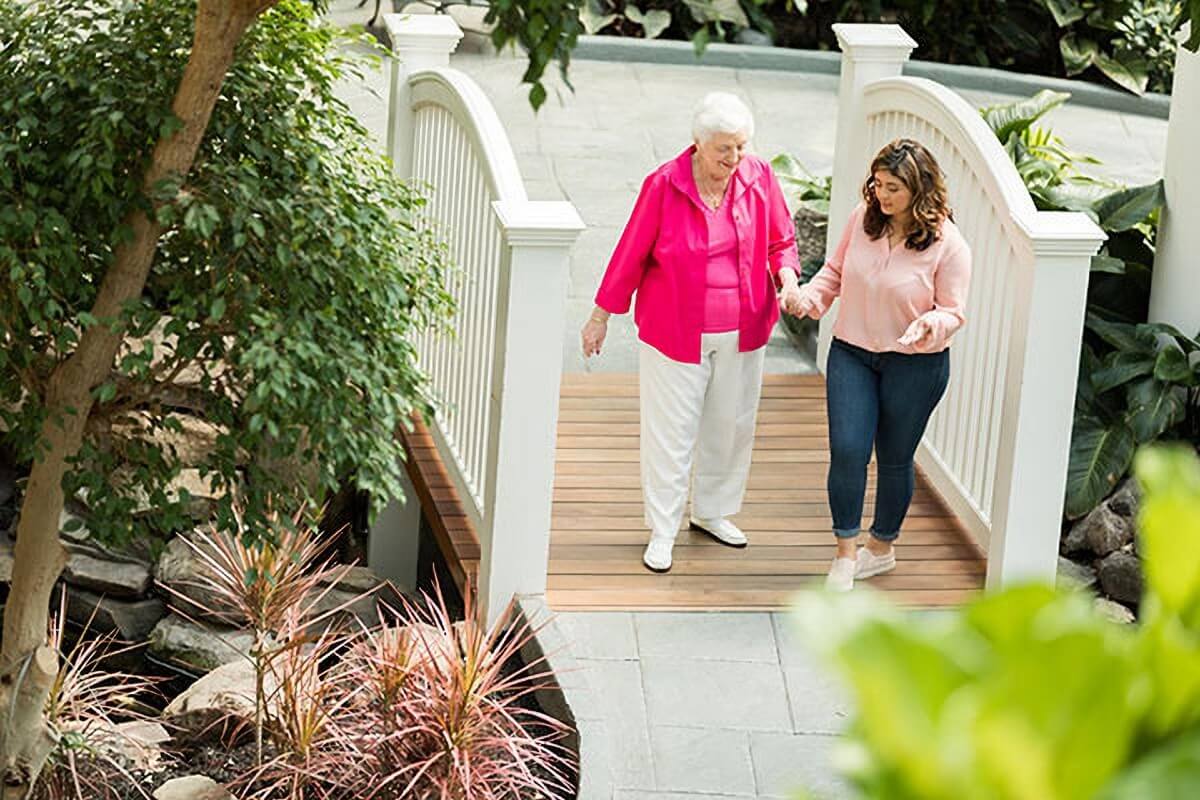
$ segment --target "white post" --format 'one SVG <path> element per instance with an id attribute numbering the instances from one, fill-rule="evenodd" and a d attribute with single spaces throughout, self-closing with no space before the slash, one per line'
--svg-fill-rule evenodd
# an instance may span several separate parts
<path id="1" fill-rule="evenodd" d="M 567 202 L 502 201 L 493 204 L 508 250 L 507 286 L 499 286 L 500 306 L 497 310 L 498 359 L 492 395 L 495 401 L 494 456 L 489 471 L 485 531 L 481 531 L 479 578 L 480 611 L 491 626 L 515 594 L 544 594 L 546 585 L 566 297 L 570 248 L 584 226 L 573 205 Z"/>
<path id="2" fill-rule="evenodd" d="M 455 50 L 464 33 L 449 15 L 384 14 L 384 21 L 392 46 L 392 52 L 387 149 L 388 155 L 392 158 L 396 175 L 405 179 L 411 176 L 412 160 L 413 115 L 411 105 L 411 93 L 408 77 L 418 70 L 448 66 L 450 54 Z"/>
<path id="3" fill-rule="evenodd" d="M 1059 536 L 1063 509 L 1076 386 L 1091 258 L 1106 238 L 1102 230 L 1082 213 L 1042 212 L 1035 217 L 1039 229 L 1031 231 L 1025 262 L 1033 267 L 1022 271 L 1016 291 L 993 501 L 987 571 L 988 589 L 1026 580 L 1055 578 Z"/>
<path id="4" fill-rule="evenodd" d="M 1150 297 L 1149 317 L 1152 321 L 1172 323 L 1190 337 L 1200 331 L 1200 242 L 1200 194 L 1195 190 L 1200 181 L 1200 159 L 1195 150 L 1195 143 L 1200 136 L 1200 55 L 1180 47 L 1176 60 L 1164 164 L 1165 206 L 1161 213 Z M 1200 24 L 1200 20 L 1193 20 L 1192 25 Z"/>
<path id="5" fill-rule="evenodd" d="M 864 114 L 861 103 L 864 88 L 873 81 L 900 76 L 904 65 L 917 43 L 900 26 L 891 24 L 850 24 L 840 23 L 833 26 L 842 54 L 840 79 L 838 95 L 837 142 L 834 154 L 832 190 L 827 238 L 826 253 L 831 255 L 838 242 L 847 218 L 857 202 L 859 189 L 866 173 L 868 157 Z M 823 372 L 838 308 L 836 303 L 820 322 L 817 363 Z"/>
<path id="6" fill-rule="evenodd" d="M 403 498 L 391 501 L 379 515 L 370 528 L 368 539 L 367 565 L 381 577 L 389 580 L 402 590 L 411 591 L 415 589 L 417 581 L 417 565 L 420 539 L 421 505 L 406 468 L 401 468 L 401 484 L 404 494 Z"/>

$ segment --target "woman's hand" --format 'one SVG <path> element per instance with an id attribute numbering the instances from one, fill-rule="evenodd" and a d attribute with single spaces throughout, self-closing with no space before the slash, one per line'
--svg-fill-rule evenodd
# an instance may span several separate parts
<path id="1" fill-rule="evenodd" d="M 585 359 L 593 355 L 599 355 L 607 332 L 608 312 L 598 308 L 592 312 L 589 319 L 582 328 L 581 335 L 583 355 Z"/>
<path id="2" fill-rule="evenodd" d="M 910 346 L 919 351 L 930 345 L 934 332 L 934 326 L 924 317 L 918 317 L 908 327 L 904 334 L 897 340 L 900 345 Z"/>

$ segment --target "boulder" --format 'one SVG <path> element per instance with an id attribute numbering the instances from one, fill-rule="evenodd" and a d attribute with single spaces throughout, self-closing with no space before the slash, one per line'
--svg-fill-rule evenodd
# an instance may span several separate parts
<path id="1" fill-rule="evenodd" d="M 1119 515 L 1106 503 L 1102 503 L 1080 521 L 1077 525 L 1082 527 L 1081 534 L 1090 550 L 1098 556 L 1103 557 L 1121 549 L 1133 541 L 1133 527 L 1130 519 Z"/>
<path id="2" fill-rule="evenodd" d="M 1110 497 L 1106 502 L 1112 511 L 1123 518 L 1133 521 L 1136 517 L 1140 502 L 1140 491 L 1135 480 L 1127 479 Z"/>
<path id="3" fill-rule="evenodd" d="M 194 671 L 204 673 L 231 662 L 248 658 L 254 639 L 252 631 L 211 627 L 189 621 L 178 615 L 172 614 L 159 621 L 151 632 L 149 647 L 151 653 L 158 658 Z"/>
<path id="4" fill-rule="evenodd" d="M 1135 621 L 1135 617 L 1132 611 L 1124 605 L 1102 597 L 1096 597 L 1094 600 L 1094 607 L 1099 614 L 1115 622 L 1123 624 L 1130 624 Z"/>
<path id="5" fill-rule="evenodd" d="M 234 800 L 233 796 L 225 787 L 206 776 L 194 775 L 170 779 L 152 793 L 153 800 Z"/>
<path id="6" fill-rule="evenodd" d="M 162 724 L 148 720 L 138 720 L 119 723 L 100 723 L 99 728 L 94 730 L 89 737 L 89 744 L 108 754 L 119 758 L 136 769 L 143 771 L 156 771 L 162 763 L 162 747 L 171 740 L 171 736 Z"/>
<path id="7" fill-rule="evenodd" d="M 160 587 L 160 591 L 172 606 L 192 615 L 220 613 L 226 610 L 224 602 L 212 591 L 205 586 L 203 579 L 208 573 L 208 568 L 188 542 L 199 543 L 203 541 L 197 530 L 174 537 L 167 545 L 155 565 L 154 576 Z"/>
<path id="8" fill-rule="evenodd" d="M 1057 583 L 1061 586 L 1085 590 L 1094 586 L 1098 579 L 1096 571 L 1093 567 L 1060 556 L 1058 560 Z"/>
<path id="9" fill-rule="evenodd" d="M 372 570 L 366 567 L 357 565 L 348 567 L 335 567 L 325 573 L 321 581 L 322 586 L 332 583 L 337 590 L 354 593 L 366 593 L 376 589 L 385 581 Z"/>
<path id="10" fill-rule="evenodd" d="M 227 731 L 243 727 L 243 723 L 252 722 L 255 716 L 255 672 L 253 663 L 247 659 L 239 659 L 218 667 L 202 677 L 170 702 L 162 713 L 165 720 L 185 738 L 195 742 L 221 737 Z M 269 670 L 264 677 L 264 696 L 269 698 L 276 692 L 277 684 Z"/>
<path id="11" fill-rule="evenodd" d="M 89 625 L 93 631 L 104 633 L 114 632 L 119 640 L 132 643 L 144 642 L 157 623 L 167 615 L 166 605 L 157 598 L 126 600 L 100 595 L 81 589 L 68 586 L 67 591 L 67 615 L 70 620 L 80 625 Z"/>
<path id="12" fill-rule="evenodd" d="M 145 564 L 131 561 L 118 561 L 98 558 L 84 553 L 75 552 L 70 554 L 63 573 L 63 579 L 69 584 L 114 597 L 129 599 L 141 598 L 148 592 L 151 582 L 151 572 Z"/>
<path id="13" fill-rule="evenodd" d="M 1117 551 L 1109 555 L 1098 564 L 1099 581 L 1104 594 L 1115 600 L 1127 604 L 1135 605 L 1140 601 L 1143 587 L 1143 579 L 1140 562 L 1137 556 L 1127 551 Z"/>

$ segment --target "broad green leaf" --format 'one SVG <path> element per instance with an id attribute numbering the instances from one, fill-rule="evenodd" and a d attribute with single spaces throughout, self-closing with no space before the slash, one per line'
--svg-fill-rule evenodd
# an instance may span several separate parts
<path id="1" fill-rule="evenodd" d="M 1173 385 L 1164 383 L 1151 377 L 1129 385 L 1126 389 L 1126 399 L 1129 410 L 1129 424 L 1138 442 L 1145 443 L 1156 439 L 1167 429 L 1181 420 L 1185 412 L 1185 401 L 1179 389 Z"/>
<path id="2" fill-rule="evenodd" d="M 1100 56 L 1098 44 L 1093 40 L 1070 34 L 1059 40 L 1060 49 L 1067 75 L 1072 76 L 1084 71 L 1095 63 Z"/>
<path id="3" fill-rule="evenodd" d="M 1095 208 L 1101 227 L 1108 231 L 1122 231 L 1127 230 L 1144 221 L 1150 213 L 1166 202 L 1162 180 L 1151 184 L 1121 189 L 1107 195 L 1096 203 Z"/>
<path id="4" fill-rule="evenodd" d="M 1001 142 L 1007 142 L 1012 134 L 1026 129 L 1047 112 L 1064 103 L 1071 97 L 1069 93 L 1042 90 L 1031 98 L 988 107 L 981 110 L 981 114 Z"/>
<path id="5" fill-rule="evenodd" d="M 1080 3 L 1070 0 L 1040 0 L 1041 5 L 1048 9 L 1059 27 L 1065 27 L 1083 18 L 1086 12 Z"/>
<path id="6" fill-rule="evenodd" d="M 1099 272 L 1111 274 L 1124 274 L 1125 270 L 1125 263 L 1123 260 L 1106 255 L 1099 254 L 1092 257 L 1090 265 L 1091 272 Z"/>
<path id="7" fill-rule="evenodd" d="M 712 22 L 728 22 L 739 28 L 748 28 L 750 23 L 738 0 L 684 0 L 695 21 L 702 24 Z"/>
<path id="8" fill-rule="evenodd" d="M 1184 0 L 1179 17 L 1179 24 L 1190 20 L 1190 36 L 1183 45 L 1192 52 L 1200 52 L 1200 0 Z"/>
<path id="9" fill-rule="evenodd" d="M 1154 368 L 1154 377 L 1161 381 L 1188 386 L 1194 385 L 1194 375 L 1188 356 L 1183 350 L 1173 345 L 1168 345 L 1159 352 Z"/>
<path id="10" fill-rule="evenodd" d="M 1200 733 L 1192 733 L 1153 751 L 1107 785 L 1103 791 L 1096 796 L 1096 800 L 1189 800 L 1200 797 Z"/>
<path id="11" fill-rule="evenodd" d="M 1089 311 L 1086 317 L 1085 327 L 1095 333 L 1106 342 L 1118 350 L 1129 352 L 1140 351 L 1152 357 L 1157 353 L 1157 344 L 1155 336 L 1145 329 L 1140 329 L 1137 325 L 1120 322 L 1111 322 Z"/>
<path id="12" fill-rule="evenodd" d="M 1045 202 L 1048 209 L 1054 209 L 1085 212 L 1094 219 L 1099 218 L 1094 209 L 1095 204 L 1113 192 L 1114 187 L 1087 177 L 1074 177 L 1038 189 L 1037 193 Z"/>
<path id="13" fill-rule="evenodd" d="M 656 38 L 669 27 L 671 20 L 671 15 L 669 11 L 659 9 L 643 12 L 630 4 L 624 11 L 627 18 L 643 27 L 645 38 L 650 39 Z"/>
<path id="14" fill-rule="evenodd" d="M 1065 513 L 1070 518 L 1080 517 L 1092 510 L 1115 486 L 1126 473 L 1132 460 L 1136 444 L 1134 433 L 1128 424 L 1122 421 L 1107 424 L 1095 418 L 1085 417 L 1075 419 L 1070 449 L 1066 493 Z"/>
<path id="15" fill-rule="evenodd" d="M 1149 67 L 1147 62 L 1143 57 L 1126 50 L 1120 50 L 1111 56 L 1102 52 L 1097 54 L 1095 61 L 1096 66 L 1108 77 L 1120 86 L 1135 94 L 1141 95 L 1145 91 L 1149 76 Z"/>
<path id="16" fill-rule="evenodd" d="M 1097 393 L 1103 393 L 1137 378 L 1152 374 L 1156 366 L 1156 357 L 1154 353 L 1140 350 L 1118 350 L 1109 354 L 1104 360 L 1102 366 L 1091 375 L 1091 383 Z"/>
<path id="17" fill-rule="evenodd" d="M 1200 603 L 1200 461 L 1192 448 L 1184 445 L 1147 448 L 1138 454 L 1136 474 L 1143 493 L 1139 516 L 1139 524 L 1148 588 L 1162 605 L 1164 612 L 1179 614 Z M 1191 634 L 1200 637 L 1200 629 L 1192 629 Z"/>

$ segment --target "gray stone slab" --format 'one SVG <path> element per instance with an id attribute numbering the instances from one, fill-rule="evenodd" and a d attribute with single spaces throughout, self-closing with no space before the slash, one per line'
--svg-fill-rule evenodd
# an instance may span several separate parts
<path id="1" fill-rule="evenodd" d="M 754 772 L 747 733 L 739 730 L 653 726 L 650 732 L 657 788 L 664 791 L 753 795 L 756 791 Z"/>
<path id="2" fill-rule="evenodd" d="M 626 612 L 564 612 L 558 614 L 557 619 L 565 634 L 571 640 L 577 659 L 638 659 L 638 648 L 633 614 Z"/>
<path id="3" fill-rule="evenodd" d="M 607 713 L 606 723 L 608 727 L 611 746 L 610 754 L 614 787 L 654 789 L 654 779 L 650 751 L 646 708 L 642 691 L 642 676 L 639 663 L 634 661 L 595 660 L 579 659 L 580 664 L 586 668 L 588 681 L 597 693 Z"/>
<path id="4" fill-rule="evenodd" d="M 664 656 L 678 658 L 757 662 L 775 665 L 778 661 L 770 614 L 762 613 L 639 613 L 634 616 L 636 627 L 639 652 L 644 656 Z"/>
<path id="5" fill-rule="evenodd" d="M 850 789 L 838 776 L 830 757 L 839 740 L 835 736 L 761 733 L 751 733 L 750 740 L 758 796 L 765 798 L 794 798 L 798 789 L 805 789 L 821 800 L 850 797 Z"/>
<path id="6" fill-rule="evenodd" d="M 614 793 L 614 800 L 696 800 L 699 796 L 706 800 L 744 800 L 753 795 L 737 795 L 685 792 L 658 792 L 634 790 L 618 790 Z"/>
<path id="7" fill-rule="evenodd" d="M 823 667 L 792 667 L 784 669 L 784 673 L 794 729 L 798 733 L 841 733 L 851 717 L 853 705 L 841 680 L 828 669 Z"/>
<path id="8" fill-rule="evenodd" d="M 613 790 L 612 751 L 612 739 L 607 724 L 601 721 L 579 721 L 577 726 L 580 738 L 580 764 L 578 800 L 612 800 Z"/>
<path id="9" fill-rule="evenodd" d="M 647 713 L 655 725 L 697 726 L 751 730 L 788 731 L 791 726 L 784 680 L 777 664 L 670 658 L 643 656 L 642 663 Z"/>

